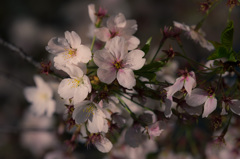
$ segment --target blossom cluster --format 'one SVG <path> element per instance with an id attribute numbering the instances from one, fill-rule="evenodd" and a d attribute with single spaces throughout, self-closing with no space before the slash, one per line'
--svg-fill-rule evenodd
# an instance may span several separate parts
<path id="1" fill-rule="evenodd" d="M 53 61 L 54 69 L 64 72 L 65 76 L 61 77 L 59 83 L 48 83 L 43 80 L 40 76 L 33 76 L 37 87 L 28 87 L 24 89 L 24 94 L 28 102 L 31 103 L 30 111 L 37 116 L 45 116 L 52 117 L 54 113 L 61 115 L 65 123 L 65 131 L 72 135 L 72 138 L 66 142 L 67 146 L 73 151 L 78 142 L 83 142 L 89 145 L 93 145 L 101 152 L 106 153 L 111 151 L 112 158 L 130 158 L 131 150 L 134 155 L 140 154 L 138 158 L 144 158 L 152 150 L 143 148 L 148 145 L 156 145 L 155 138 L 161 138 L 161 134 L 168 130 L 166 123 L 172 120 L 174 121 L 181 116 L 199 118 L 209 118 L 210 114 L 226 115 L 232 112 L 237 115 L 240 115 L 240 103 L 239 99 L 231 97 L 229 93 L 223 93 L 230 84 L 227 80 L 227 77 L 232 74 L 237 76 L 228 62 L 230 57 L 221 57 L 213 59 L 205 64 L 198 64 L 203 68 L 190 68 L 194 71 L 188 71 L 188 69 L 178 69 L 178 64 L 174 59 L 175 55 L 190 60 L 186 55 L 174 51 L 172 47 L 168 50 L 163 50 L 167 55 L 157 59 L 153 58 L 151 62 L 147 59 L 146 55 L 149 52 L 150 40 L 140 49 L 140 40 L 134 35 L 138 28 L 136 20 L 127 20 L 123 13 L 119 13 L 116 15 L 109 15 L 106 9 L 100 7 L 98 11 L 93 3 L 88 6 L 89 17 L 94 27 L 91 47 L 82 41 L 80 36 L 74 31 L 66 31 L 63 37 L 54 37 L 49 40 L 46 50 L 54 56 Z M 176 40 L 179 45 L 182 46 L 180 36 L 182 32 L 209 51 L 214 51 L 219 49 L 216 44 L 205 39 L 205 34 L 198 25 L 189 26 L 173 21 L 173 27 L 165 27 L 162 31 L 163 37 L 161 42 L 163 43 L 168 39 Z M 94 45 L 96 40 L 103 45 L 101 48 Z M 207 73 L 211 74 L 210 80 L 204 79 Z M 239 62 L 236 58 L 234 65 L 239 68 Z M 118 141 L 113 140 L 118 133 Z M 177 71 L 179 71 L 179 76 L 176 78 Z M 47 73 L 51 74 L 48 67 Z M 142 151 L 136 154 L 136 150 Z"/>

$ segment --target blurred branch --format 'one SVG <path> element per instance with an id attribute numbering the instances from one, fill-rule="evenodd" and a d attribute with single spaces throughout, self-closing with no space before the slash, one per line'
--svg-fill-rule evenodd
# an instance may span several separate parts
<path id="1" fill-rule="evenodd" d="M 10 50 L 19 54 L 23 59 L 27 61 L 34 66 L 39 69 L 41 69 L 41 67 L 39 63 L 32 59 L 32 57 L 28 56 L 27 53 L 26 53 L 20 48 L 16 46 L 15 45 L 8 42 L 7 42 L 1 38 L 0 39 L 0 45 L 4 46 Z"/>
<path id="2" fill-rule="evenodd" d="M 12 133 L 27 132 L 52 132 L 56 131 L 54 129 L 40 128 L 29 128 L 19 127 L 11 126 L 7 126 L 5 127 L 0 127 L 0 134 L 3 133 Z"/>

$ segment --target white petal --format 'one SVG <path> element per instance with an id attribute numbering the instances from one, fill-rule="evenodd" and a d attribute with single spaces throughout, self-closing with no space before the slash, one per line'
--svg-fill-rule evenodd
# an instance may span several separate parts
<path id="1" fill-rule="evenodd" d="M 92 88 L 90 81 L 88 77 L 89 76 L 84 75 L 83 78 L 84 86 L 87 87 L 89 94 L 91 92 Z"/>
<path id="2" fill-rule="evenodd" d="M 94 133 L 98 133 L 103 131 L 104 126 L 105 118 L 104 119 L 105 116 L 101 110 L 99 109 L 98 109 L 94 111 L 93 114 L 92 120 L 89 119 L 87 125 L 87 129 L 88 127 L 89 132 Z"/>
<path id="3" fill-rule="evenodd" d="M 183 77 L 178 77 L 180 78 L 177 78 L 175 82 L 172 86 L 168 87 L 169 91 L 168 89 L 167 93 L 168 98 L 169 96 L 173 96 L 176 92 L 182 89 L 184 82 L 184 81 Z"/>
<path id="4" fill-rule="evenodd" d="M 208 97 L 208 93 L 205 91 L 201 89 L 197 88 L 192 91 L 191 96 L 187 95 L 186 98 L 186 103 L 191 106 L 199 106 L 204 103 L 207 99 Z"/>
<path id="5" fill-rule="evenodd" d="M 105 137 L 102 137 L 100 141 L 96 141 L 94 144 L 99 151 L 105 153 L 109 152 L 112 148 L 113 146 L 111 142 Z"/>
<path id="6" fill-rule="evenodd" d="M 55 112 L 56 106 L 56 102 L 53 100 L 49 100 L 46 105 L 46 113 L 48 117 L 51 117 L 54 112 Z"/>
<path id="7" fill-rule="evenodd" d="M 107 84 L 109 84 L 113 82 L 116 77 L 116 71 L 114 70 L 107 70 L 99 68 L 97 71 L 97 74 L 101 82 L 103 82 Z"/>
<path id="8" fill-rule="evenodd" d="M 81 124 L 88 120 L 88 119 L 93 117 L 93 111 L 97 108 L 93 105 L 92 105 L 90 101 L 84 101 L 74 106 L 75 108 L 73 112 L 72 117 L 75 121 L 77 124 Z"/>
<path id="9" fill-rule="evenodd" d="M 134 36 L 131 36 L 127 41 L 128 50 L 132 50 L 137 48 L 140 43 L 140 40 Z"/>
<path id="10" fill-rule="evenodd" d="M 96 38 L 100 40 L 101 41 L 106 42 L 111 38 L 111 34 L 108 28 L 104 27 L 100 28 L 96 28 L 94 31 L 95 36 L 96 34 Z"/>
<path id="11" fill-rule="evenodd" d="M 28 87 L 24 89 L 24 95 L 28 102 L 33 102 L 37 100 L 36 93 L 37 95 L 37 91 L 38 91 L 36 87 Z"/>
<path id="12" fill-rule="evenodd" d="M 113 68 L 113 64 L 115 60 L 113 56 L 108 50 L 104 49 L 103 50 L 99 50 L 94 53 L 94 57 L 93 58 L 95 64 L 99 67 L 103 69 L 109 69 Z"/>
<path id="13" fill-rule="evenodd" d="M 88 89 L 89 88 L 85 87 L 83 84 L 79 86 L 75 89 L 74 94 L 74 96 L 73 101 L 74 99 L 74 105 L 75 105 L 81 102 L 87 97 L 88 93 Z"/>
<path id="14" fill-rule="evenodd" d="M 95 5 L 93 4 L 89 4 L 88 6 L 88 10 L 89 16 L 92 22 L 95 23 L 96 21 L 96 17 L 95 12 L 96 14 Z"/>
<path id="15" fill-rule="evenodd" d="M 75 88 L 73 85 L 74 81 L 74 79 L 69 79 L 70 78 L 66 79 L 63 79 L 59 85 L 58 90 L 58 92 L 60 96 L 61 97 L 65 99 L 68 99 L 73 97 L 74 96 Z"/>
<path id="16" fill-rule="evenodd" d="M 118 13 L 120 14 L 116 15 L 114 21 L 116 26 L 121 28 L 126 26 L 126 21 L 125 17 L 122 13 Z"/>
<path id="17" fill-rule="evenodd" d="M 197 85 L 194 83 L 196 83 L 195 79 L 190 76 L 188 76 L 185 80 L 184 86 L 186 90 L 190 97 L 191 96 L 192 88 L 195 86 L 193 85 Z"/>
<path id="18" fill-rule="evenodd" d="M 115 36 L 117 37 L 115 37 L 107 42 L 105 48 L 109 50 L 109 51 L 113 56 L 116 60 L 120 61 L 124 58 L 127 53 L 127 48 L 125 48 L 125 39 L 121 37 Z"/>
<path id="19" fill-rule="evenodd" d="M 66 52 L 66 49 L 69 48 L 70 48 L 70 47 L 66 39 L 64 38 L 59 38 L 55 37 L 51 39 L 50 39 L 48 43 L 48 46 L 46 46 L 46 50 L 50 53 L 54 54 L 58 54 L 61 53 Z"/>
<path id="20" fill-rule="evenodd" d="M 81 43 L 81 40 L 79 36 L 76 32 L 72 31 L 71 33 L 68 31 L 65 32 L 65 37 L 70 45 L 71 45 L 71 47 L 76 49 Z"/>
<path id="21" fill-rule="evenodd" d="M 203 119 L 204 117 L 208 117 L 209 114 L 213 112 L 216 108 L 217 104 L 217 102 L 216 98 L 208 98 L 205 103 L 204 106 L 204 111 L 202 115 Z"/>
<path id="22" fill-rule="evenodd" d="M 125 69 L 120 69 L 117 73 L 117 79 L 120 85 L 126 88 L 131 89 L 136 85 L 136 80 L 134 76 L 134 74 L 132 70 L 127 68 L 123 68 Z"/>
<path id="23" fill-rule="evenodd" d="M 182 30 L 186 31 L 190 31 L 191 30 L 190 27 L 184 24 L 178 23 L 180 22 L 173 21 L 174 26 L 181 29 Z"/>
<path id="24" fill-rule="evenodd" d="M 48 98 L 52 98 L 53 94 L 53 91 L 50 87 L 40 76 L 36 75 L 34 76 L 34 80 L 39 91 L 41 91 L 41 93 L 45 93 L 43 94 L 47 95 Z"/>
<path id="25" fill-rule="evenodd" d="M 232 112 L 238 115 L 240 115 L 240 101 L 238 100 L 231 100 L 232 104 L 229 105 Z"/>
<path id="26" fill-rule="evenodd" d="M 66 67 L 62 68 L 64 72 L 65 70 L 66 74 L 67 72 L 68 74 L 71 78 L 78 79 L 82 77 L 83 77 L 83 71 L 78 67 L 76 65 L 66 64 Z"/>
<path id="27" fill-rule="evenodd" d="M 139 50 L 134 50 L 130 52 L 129 52 L 123 62 L 126 66 L 125 67 L 135 70 L 138 70 L 142 68 L 145 63 L 146 59 L 142 57 L 145 55 L 143 51 Z"/>
<path id="28" fill-rule="evenodd" d="M 81 62 L 85 63 L 89 62 L 90 59 L 91 61 L 92 55 L 90 48 L 86 47 L 88 46 L 83 45 L 79 45 L 76 47 L 77 51 L 76 56 L 73 58 L 77 58 L 80 60 L 77 62 Z"/>
<path id="29" fill-rule="evenodd" d="M 121 36 L 127 35 L 129 35 L 127 36 L 134 34 L 137 30 L 138 25 L 137 27 L 137 25 L 136 20 L 127 20 L 126 26 L 120 31 L 122 32 L 120 33 L 125 34 Z"/>

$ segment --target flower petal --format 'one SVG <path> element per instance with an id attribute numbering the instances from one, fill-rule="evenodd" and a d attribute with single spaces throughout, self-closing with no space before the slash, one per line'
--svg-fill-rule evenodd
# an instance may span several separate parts
<path id="1" fill-rule="evenodd" d="M 117 79 L 120 85 L 126 88 L 131 89 L 136 85 L 136 80 L 134 76 L 134 74 L 132 70 L 127 68 L 123 68 L 125 69 L 120 69 L 117 73 Z"/>
<path id="2" fill-rule="evenodd" d="M 91 61 L 92 55 L 90 48 L 86 47 L 88 46 L 83 45 L 79 45 L 75 48 L 77 49 L 76 57 L 72 57 L 74 58 L 78 58 L 78 62 L 82 62 L 85 63 L 89 62 L 90 59 Z"/>
<path id="3" fill-rule="evenodd" d="M 128 50 L 132 50 L 137 48 L 140 43 L 140 40 L 134 36 L 131 36 L 127 41 Z"/>
<path id="4" fill-rule="evenodd" d="M 204 106 L 204 110 L 202 115 L 203 119 L 204 117 L 208 117 L 209 114 L 213 112 L 216 108 L 217 104 L 217 102 L 216 98 L 208 98 L 205 103 Z"/>
<path id="5" fill-rule="evenodd" d="M 134 70 L 138 70 L 142 68 L 145 63 L 146 59 L 142 57 L 145 55 L 143 51 L 139 50 L 134 50 L 130 52 L 129 52 L 123 62 L 125 66 L 126 67 Z"/>
<path id="6" fill-rule="evenodd" d="M 94 31 L 95 36 L 96 34 L 96 38 L 100 40 L 101 41 L 106 42 L 111 38 L 111 34 L 108 28 L 104 27 L 100 28 L 96 28 Z"/>
<path id="7" fill-rule="evenodd" d="M 112 83 L 116 77 L 116 71 L 114 70 L 107 70 L 100 68 L 98 68 L 97 72 L 98 78 L 99 76 L 100 81 L 105 83 L 108 84 Z"/>
<path id="8" fill-rule="evenodd" d="M 93 58 L 95 64 L 99 67 L 105 69 L 111 69 L 113 68 L 113 64 L 115 60 L 113 56 L 108 50 L 104 49 L 103 50 L 99 50 L 94 53 L 94 57 Z"/>
<path id="9" fill-rule="evenodd" d="M 168 96 L 173 96 L 176 92 L 182 89 L 184 82 L 184 81 L 183 77 L 178 77 L 180 78 L 177 78 L 175 82 L 172 86 L 168 87 L 167 96 L 170 97 Z"/>
<path id="10" fill-rule="evenodd" d="M 202 89 L 197 88 L 193 90 L 190 97 L 188 94 L 186 97 L 186 103 L 191 106 L 199 106 L 204 103 L 207 99 L 208 97 L 208 93 Z"/>
<path id="11" fill-rule="evenodd" d="M 81 102 L 87 97 L 88 93 L 88 88 L 83 85 L 81 85 L 77 87 L 74 92 L 74 96 L 73 101 L 74 99 L 74 105 L 75 105 Z"/>
<path id="12" fill-rule="evenodd" d="M 94 143 L 95 147 L 101 152 L 105 153 L 109 152 L 112 148 L 113 146 L 111 142 L 105 137 L 102 137 L 102 138 Z"/>
<path id="13" fill-rule="evenodd" d="M 76 105 L 74 105 L 74 109 L 75 108 L 73 112 L 72 117 L 75 121 L 77 124 L 81 124 L 88 120 L 88 119 L 93 117 L 93 113 L 94 109 L 96 109 L 94 105 L 92 105 L 90 101 L 84 101 L 80 103 L 79 103 Z"/>
<path id="14" fill-rule="evenodd" d="M 192 88 L 195 86 L 193 85 L 197 85 L 194 83 L 196 83 L 195 79 L 190 76 L 188 76 L 185 80 L 184 86 L 186 90 L 190 97 L 191 96 Z"/>
<path id="15" fill-rule="evenodd" d="M 127 24 L 125 17 L 122 13 L 119 13 L 119 14 L 115 16 L 114 21 L 114 22 L 116 26 L 121 28 L 126 26 L 126 22 Z"/>
<path id="16" fill-rule="evenodd" d="M 228 113 L 226 111 L 226 106 L 225 102 L 222 102 L 222 108 L 221 115 L 227 115 Z"/>
<path id="17" fill-rule="evenodd" d="M 96 14 L 95 5 L 93 4 L 89 4 L 88 6 L 88 10 L 89 16 L 92 22 L 95 23 L 96 21 L 96 17 L 95 12 Z"/>
<path id="18" fill-rule="evenodd" d="M 109 50 L 109 52 L 114 56 L 112 57 L 116 58 L 116 60 L 120 61 L 124 58 L 127 53 L 127 48 L 124 47 L 126 47 L 125 44 L 125 39 L 121 37 L 115 36 L 117 37 L 115 37 L 107 42 L 105 48 Z"/>
<path id="19" fill-rule="evenodd" d="M 190 27 L 184 24 L 178 23 L 180 22 L 173 21 L 174 26 L 181 29 L 182 30 L 189 32 L 191 30 Z"/>
<path id="20" fill-rule="evenodd" d="M 54 54 L 58 54 L 61 53 L 66 52 L 66 49 L 69 48 L 70 48 L 70 47 L 66 39 L 65 38 L 61 38 L 53 37 L 53 38 L 49 40 L 48 45 L 47 47 L 46 45 L 46 50 L 50 53 Z"/>
<path id="21" fill-rule="evenodd" d="M 92 133 L 97 133 L 102 132 L 104 128 L 104 124 L 106 119 L 105 120 L 105 115 L 100 109 L 96 109 L 93 113 L 93 116 L 91 121 L 89 118 L 87 125 L 88 131 Z"/>
<path id="22" fill-rule="evenodd" d="M 75 88 L 73 85 L 74 81 L 74 79 L 67 78 L 69 79 L 63 79 L 60 83 L 58 88 L 58 92 L 60 96 L 61 97 L 65 99 L 68 99 L 73 97 L 74 96 L 74 92 Z"/>
<path id="23" fill-rule="evenodd" d="M 232 104 L 229 105 L 232 112 L 238 115 L 240 115 L 240 101 L 238 100 L 231 100 Z"/>
<path id="24" fill-rule="evenodd" d="M 72 31 L 71 33 L 68 31 L 65 32 L 65 37 L 70 45 L 71 45 L 71 47 L 76 49 L 81 43 L 81 40 L 79 36 L 76 32 Z"/>

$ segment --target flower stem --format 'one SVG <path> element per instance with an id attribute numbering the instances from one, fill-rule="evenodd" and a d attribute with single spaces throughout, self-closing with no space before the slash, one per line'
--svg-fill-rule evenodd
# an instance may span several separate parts
<path id="1" fill-rule="evenodd" d="M 155 59 L 158 53 L 162 47 L 167 38 L 163 36 L 163 37 L 160 42 L 159 46 L 151 62 L 152 63 Z"/>
<path id="2" fill-rule="evenodd" d="M 96 36 L 94 36 L 91 44 L 91 49 L 90 47 L 92 53 L 94 45 L 96 38 Z"/>

